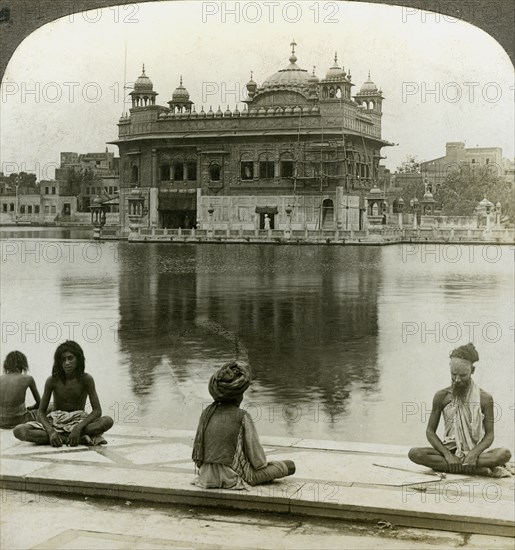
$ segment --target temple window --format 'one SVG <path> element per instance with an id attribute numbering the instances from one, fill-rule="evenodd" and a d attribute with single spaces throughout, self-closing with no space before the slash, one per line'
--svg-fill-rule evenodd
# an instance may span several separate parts
<path id="1" fill-rule="evenodd" d="M 137 166 L 135 164 L 131 169 L 131 182 L 134 183 L 138 182 L 139 178 L 139 171 Z"/>
<path id="2" fill-rule="evenodd" d="M 170 166 L 168 162 L 161 164 L 160 169 L 160 180 L 163 181 L 169 181 L 170 179 Z"/>
<path id="3" fill-rule="evenodd" d="M 190 181 L 196 181 L 197 179 L 197 163 L 194 161 L 189 161 L 186 166 L 187 168 L 187 180 Z"/>
<path id="4" fill-rule="evenodd" d="M 251 161 L 244 161 L 240 163 L 241 168 L 240 171 L 242 180 L 252 180 L 254 177 L 254 163 Z"/>
<path id="5" fill-rule="evenodd" d="M 209 166 L 209 171 L 210 181 L 220 181 L 221 173 L 221 169 L 219 164 L 214 163 Z"/>
<path id="6" fill-rule="evenodd" d="M 281 173 L 281 177 L 286 178 L 290 178 L 294 176 L 294 162 L 290 160 L 286 161 L 281 161 L 280 167 Z"/>
<path id="7" fill-rule="evenodd" d="M 260 161 L 259 164 L 259 178 L 262 179 L 273 179 L 275 174 L 274 173 L 274 162 L 272 161 Z"/>
<path id="8" fill-rule="evenodd" d="M 173 177 L 174 181 L 182 181 L 184 178 L 184 164 L 181 162 L 177 162 L 174 164 L 173 171 Z"/>

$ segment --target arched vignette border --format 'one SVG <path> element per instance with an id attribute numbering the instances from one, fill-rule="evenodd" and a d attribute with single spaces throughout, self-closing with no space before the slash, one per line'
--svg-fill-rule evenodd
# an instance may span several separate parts
<path id="1" fill-rule="evenodd" d="M 138 0 L 137 2 L 129 0 L 0 0 L 0 72 L 2 80 L 9 61 L 19 44 L 34 31 L 47 23 L 70 14 L 105 7 L 154 1 L 188 1 L 186 0 Z M 511 0 L 372 0 L 366 3 L 383 4 L 422 9 L 458 18 L 480 28 L 492 36 L 505 50 L 515 66 L 515 2 Z M 21 9 L 30 4 L 29 13 L 20 18 Z M 366 2 L 366 0 L 335 0 L 344 1 Z M 31 18 L 32 10 L 37 11 Z"/>

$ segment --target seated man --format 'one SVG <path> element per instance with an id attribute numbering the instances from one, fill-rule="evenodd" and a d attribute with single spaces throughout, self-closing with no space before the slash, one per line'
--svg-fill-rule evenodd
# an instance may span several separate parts
<path id="1" fill-rule="evenodd" d="M 71 446 L 76 446 L 80 443 L 87 444 L 107 443 L 100 435 L 113 426 L 113 420 L 107 416 L 102 416 L 102 412 L 92 376 L 85 372 L 85 359 L 82 348 L 75 342 L 67 341 L 58 347 L 55 353 L 52 375 L 47 379 L 38 412 L 39 422 L 33 421 L 17 426 L 13 432 L 16 438 L 38 444 L 50 444 L 55 447 L 60 447 L 64 443 Z M 46 411 L 52 395 L 55 410 L 47 416 Z M 93 411 L 89 414 L 84 411 L 87 397 L 88 397 Z"/>
<path id="2" fill-rule="evenodd" d="M 243 398 L 243 394 L 250 385 L 250 371 L 244 366 L 235 362 L 228 362 L 211 377 L 209 384 L 209 391 L 214 400 L 201 414 L 195 439 L 192 457 L 196 465 L 200 470 L 194 484 L 204 488 L 247 489 L 249 485 L 253 486 L 290 475 L 295 472 L 295 464 L 291 461 L 267 462 L 266 457 L 250 415 L 238 408 Z"/>
<path id="3" fill-rule="evenodd" d="M 478 387 L 472 379 L 475 368 L 473 364 L 480 359 L 473 344 L 469 343 L 452 351 L 450 355 L 451 386 L 436 392 L 426 432 L 427 438 L 432 447 L 412 448 L 409 452 L 409 458 L 415 463 L 429 467 L 436 471 L 485 475 L 493 475 L 500 478 L 510 473 L 500 467 L 510 460 L 511 454 L 508 449 L 500 448 L 486 451 L 494 442 L 494 417 L 492 396 Z M 445 429 L 443 442 L 436 434 L 442 413 Z"/>
<path id="4" fill-rule="evenodd" d="M 7 355 L 3 365 L 4 373 L 0 378 L 0 428 L 13 428 L 17 425 L 37 418 L 37 410 L 40 404 L 40 396 L 34 378 L 26 373 L 29 369 L 27 359 L 25 355 L 19 351 L 12 351 Z M 26 407 L 25 401 L 27 389 L 29 388 L 35 401 L 35 405 Z"/>

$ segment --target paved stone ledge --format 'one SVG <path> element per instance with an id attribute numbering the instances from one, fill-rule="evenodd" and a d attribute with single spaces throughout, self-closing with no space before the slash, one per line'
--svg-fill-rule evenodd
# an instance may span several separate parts
<path id="1" fill-rule="evenodd" d="M 395 525 L 491 535 L 515 536 L 513 478 L 496 480 L 489 478 L 449 475 L 443 480 L 429 469 L 414 465 L 406 458 L 408 447 L 400 446 L 265 436 L 261 439 L 270 460 L 290 458 L 296 462 L 298 472 L 293 476 L 245 491 L 219 490 L 204 490 L 191 484 L 194 474 L 191 452 L 194 432 L 182 430 L 150 429 L 121 425 L 105 435 L 109 445 L 90 448 L 84 446 L 55 448 L 18 442 L 9 430 L 0 430 L 0 479 L 5 489 L 69 495 L 102 496 L 127 500 L 195 505 L 296 514 L 372 522 L 385 521 Z"/>

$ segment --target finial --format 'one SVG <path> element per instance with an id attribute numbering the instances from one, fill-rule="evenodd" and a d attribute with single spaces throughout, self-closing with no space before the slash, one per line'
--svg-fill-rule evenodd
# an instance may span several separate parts
<path id="1" fill-rule="evenodd" d="M 368 74 L 368 78 L 370 81 L 371 73 L 370 75 L 370 70 L 369 68 Z"/>
<path id="2" fill-rule="evenodd" d="M 294 38 L 290 44 L 292 47 L 292 54 L 295 54 L 295 46 L 298 44 L 294 41 L 296 40 Z"/>
<path id="3" fill-rule="evenodd" d="M 143 62 L 142 69 L 142 74 L 145 75 L 145 65 Z"/>
<path id="4" fill-rule="evenodd" d="M 251 69 L 250 73 L 251 77 L 251 80 L 253 80 L 253 72 Z"/>
<path id="5" fill-rule="evenodd" d="M 313 76 L 315 76 L 315 72 L 316 66 L 313 66 L 313 73 L 312 71 Z"/>
<path id="6" fill-rule="evenodd" d="M 335 50 L 335 54 L 334 59 L 335 65 L 337 62 L 337 53 Z"/>
<path id="7" fill-rule="evenodd" d="M 181 87 L 183 83 L 182 76 L 183 75 L 180 75 L 180 85 Z"/>

